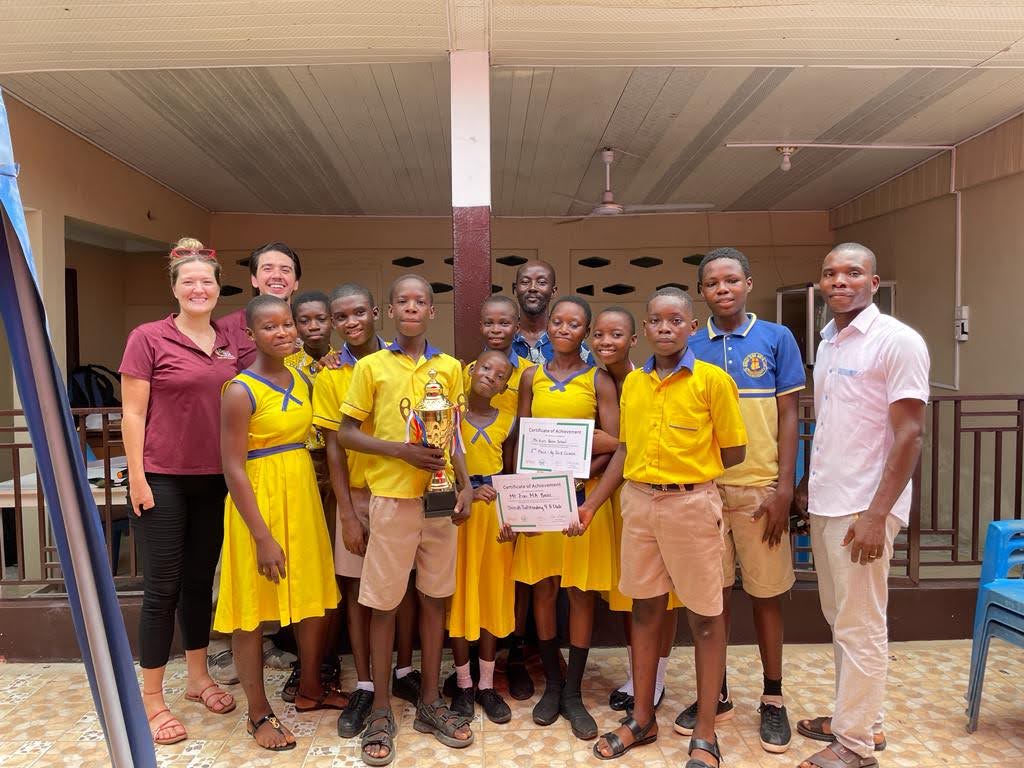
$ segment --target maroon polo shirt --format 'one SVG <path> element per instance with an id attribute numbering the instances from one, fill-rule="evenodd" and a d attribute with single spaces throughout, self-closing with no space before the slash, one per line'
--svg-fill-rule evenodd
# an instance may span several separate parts
<path id="1" fill-rule="evenodd" d="M 207 475 L 222 473 L 219 441 L 221 392 L 223 385 L 240 371 L 237 350 L 228 334 L 215 325 L 216 336 L 213 354 L 208 355 L 178 329 L 171 314 L 165 319 L 140 325 L 129 336 L 119 370 L 122 374 L 148 381 L 150 385 L 143 452 L 145 472 L 178 475 Z"/>
<path id="2" fill-rule="evenodd" d="M 239 370 L 243 370 L 251 366 L 256 357 L 256 348 L 254 343 L 247 333 L 247 327 L 244 308 L 243 308 L 216 319 L 213 324 L 225 333 L 230 344 L 237 352 L 239 359 Z"/>

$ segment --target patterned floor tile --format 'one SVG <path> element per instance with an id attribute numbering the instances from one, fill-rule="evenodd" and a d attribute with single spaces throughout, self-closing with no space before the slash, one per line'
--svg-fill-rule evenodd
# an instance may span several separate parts
<path id="1" fill-rule="evenodd" d="M 937 768 L 949 762 L 1007 768 L 1024 764 L 1024 653 L 1003 644 L 993 644 L 988 665 L 979 730 L 971 736 L 965 732 L 964 700 L 970 656 L 969 642 L 898 643 L 891 646 L 886 708 L 886 731 L 890 747 L 878 757 L 885 768 Z M 110 764 L 82 665 L 70 664 L 0 664 L 0 766 L 99 768 Z M 358 768 L 361 764 L 358 738 L 342 740 L 336 736 L 337 712 L 299 713 L 277 697 L 287 672 L 267 672 L 267 690 L 278 716 L 297 736 L 298 748 L 286 753 L 262 751 L 244 730 L 246 702 L 239 685 L 228 687 L 239 703 L 235 712 L 220 717 L 183 698 L 185 679 L 184 661 L 174 660 L 168 667 L 166 699 L 191 736 L 186 742 L 156 749 L 159 768 L 235 768 L 239 766 L 286 768 Z M 548 727 L 534 725 L 531 712 L 542 691 L 542 674 L 532 665 L 537 694 L 530 701 L 507 700 L 514 714 L 510 724 L 490 724 L 478 712 L 473 724 L 475 743 L 465 750 L 453 750 L 412 728 L 415 708 L 397 699 L 393 707 L 400 727 L 394 765 L 403 768 L 446 766 L 473 768 L 571 768 L 598 763 L 591 751 L 594 743 L 576 740 L 563 719 Z M 728 768 L 777 768 L 794 765 L 823 746 L 795 734 L 789 752 L 775 756 L 761 750 L 757 734 L 761 671 L 756 647 L 734 647 L 729 652 L 729 686 L 736 706 L 734 719 L 718 728 L 718 736 Z M 658 714 L 661 730 L 657 741 L 616 761 L 616 768 L 678 766 L 685 763 L 688 739 L 672 731 L 674 717 L 694 700 L 693 649 L 676 648 L 668 665 L 666 695 Z M 784 673 L 786 703 L 794 730 L 798 719 L 830 714 L 834 692 L 831 646 L 787 646 Z M 583 699 L 602 732 L 616 728 L 620 715 L 607 709 L 607 694 L 626 678 L 626 655 L 621 649 L 598 649 L 590 654 Z M 354 686 L 354 677 L 346 664 L 347 688 Z M 495 678 L 499 691 L 506 690 L 502 674 Z"/>

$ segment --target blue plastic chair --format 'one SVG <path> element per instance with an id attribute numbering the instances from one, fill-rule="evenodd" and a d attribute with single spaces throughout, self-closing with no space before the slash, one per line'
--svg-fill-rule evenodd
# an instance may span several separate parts
<path id="1" fill-rule="evenodd" d="M 1020 647 L 1024 647 L 1024 578 L 1009 578 L 1010 571 L 1017 566 L 1024 567 L 1024 520 L 990 522 L 987 535 L 975 613 L 971 666 L 969 679 L 967 717 L 967 732 L 974 732 L 977 728 L 987 656 L 991 637 L 997 637 Z"/>

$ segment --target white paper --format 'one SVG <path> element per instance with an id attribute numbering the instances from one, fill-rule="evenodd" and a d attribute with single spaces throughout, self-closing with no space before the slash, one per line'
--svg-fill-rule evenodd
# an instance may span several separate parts
<path id="1" fill-rule="evenodd" d="M 496 508 L 500 524 L 509 524 L 513 530 L 530 532 L 561 531 L 579 520 L 577 508 L 574 479 L 567 474 L 532 474 L 496 475 L 492 477 L 493 486 L 497 494 Z"/>
<path id="2" fill-rule="evenodd" d="M 566 472 L 579 479 L 589 479 L 592 445 L 595 423 L 592 419 L 524 418 L 520 419 L 516 469 L 519 473 L 538 472 Z"/>

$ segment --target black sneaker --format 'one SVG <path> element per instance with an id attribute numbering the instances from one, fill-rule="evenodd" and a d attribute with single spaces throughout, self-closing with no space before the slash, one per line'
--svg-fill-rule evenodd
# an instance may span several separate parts
<path id="1" fill-rule="evenodd" d="M 395 670 L 393 670 L 391 682 L 391 691 L 392 695 L 415 705 L 419 702 L 420 698 L 422 680 L 420 671 L 415 669 L 402 678 L 398 678 Z"/>
<path id="2" fill-rule="evenodd" d="M 293 662 L 291 673 L 281 689 L 280 698 L 287 703 L 294 703 L 300 684 L 301 670 L 298 662 Z"/>
<path id="3" fill-rule="evenodd" d="M 512 716 L 511 709 L 501 695 L 496 692 L 492 687 L 485 689 L 478 689 L 476 693 L 476 701 L 481 705 L 487 718 L 492 722 L 498 724 L 502 724 L 510 722 Z"/>
<path id="4" fill-rule="evenodd" d="M 457 688 L 456 694 L 452 697 L 450 709 L 457 714 L 465 717 L 472 718 L 475 713 L 475 690 L 472 686 L 468 688 Z"/>
<path id="5" fill-rule="evenodd" d="M 532 698 L 535 692 L 535 686 L 527 668 L 523 648 L 519 647 L 510 649 L 506 666 L 506 675 L 508 683 L 509 694 L 513 699 L 522 701 Z"/>
<path id="6" fill-rule="evenodd" d="M 357 689 L 350 695 L 348 703 L 338 718 L 337 725 L 338 735 L 343 738 L 352 738 L 361 733 L 365 726 L 366 719 L 371 709 L 375 693 L 362 689 Z"/>
<path id="7" fill-rule="evenodd" d="M 562 685 L 561 681 L 557 683 L 547 682 L 542 696 L 534 707 L 532 715 L 535 723 L 544 726 L 553 724 L 559 718 L 561 701 Z"/>
<path id="8" fill-rule="evenodd" d="M 787 751 L 792 737 L 790 724 L 785 706 L 776 706 L 762 701 L 758 709 L 760 716 L 760 728 L 759 732 L 761 745 L 765 751 L 772 753 L 783 753 Z"/>
<path id="9" fill-rule="evenodd" d="M 696 725 L 697 713 L 697 702 L 695 702 L 677 716 L 674 725 L 674 730 L 682 735 L 691 736 Z M 724 700 L 719 699 L 715 722 L 716 725 L 726 722 L 732 719 L 734 715 L 734 704 L 730 699 Z"/>

